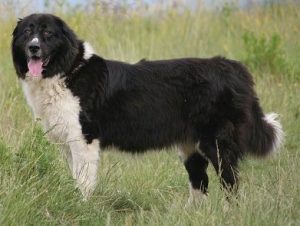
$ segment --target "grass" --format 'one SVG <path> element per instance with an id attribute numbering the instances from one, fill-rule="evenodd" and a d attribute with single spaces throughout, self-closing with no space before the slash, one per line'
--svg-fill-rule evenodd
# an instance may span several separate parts
<path id="1" fill-rule="evenodd" d="M 149 59 L 161 59 L 186 56 L 205 57 L 220 55 L 240 60 L 247 63 L 253 73 L 256 83 L 256 88 L 265 112 L 274 111 L 279 113 L 286 135 L 286 141 L 279 154 L 264 160 L 249 158 L 241 163 L 241 182 L 238 199 L 228 203 L 219 186 L 218 180 L 212 168 L 207 169 L 210 177 L 209 198 L 200 206 L 184 207 L 188 197 L 188 180 L 187 175 L 174 149 L 137 155 L 129 155 L 112 150 L 102 153 L 99 174 L 99 182 L 93 197 L 87 202 L 82 201 L 79 191 L 75 189 L 69 171 L 56 146 L 46 140 L 38 124 L 32 121 L 32 116 L 25 102 L 15 74 L 10 56 L 11 33 L 15 24 L 16 17 L 12 16 L 0 19 L 1 26 L 0 47 L 0 225 L 300 225 L 300 139 L 300 74 L 300 38 L 299 34 L 300 22 L 299 6 L 288 5 L 283 7 L 274 7 L 252 10 L 248 12 L 231 10 L 215 14 L 203 11 L 195 13 L 183 12 L 179 15 L 171 10 L 165 14 L 143 17 L 137 12 L 131 14 L 115 15 L 97 9 L 89 14 L 79 11 L 68 14 L 57 13 L 71 25 L 79 36 L 93 44 L 94 48 L 104 57 L 133 62 L 145 57 Z M 259 62 L 266 62 L 266 67 Z"/>

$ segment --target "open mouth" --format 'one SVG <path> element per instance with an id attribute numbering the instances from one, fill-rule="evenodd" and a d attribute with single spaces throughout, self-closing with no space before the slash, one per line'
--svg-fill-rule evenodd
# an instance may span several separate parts
<path id="1" fill-rule="evenodd" d="M 29 59 L 27 63 L 28 69 L 30 74 L 35 77 L 41 76 L 44 69 L 48 64 L 50 60 L 50 57 L 43 58 L 35 56 L 34 56 L 30 58 Z"/>

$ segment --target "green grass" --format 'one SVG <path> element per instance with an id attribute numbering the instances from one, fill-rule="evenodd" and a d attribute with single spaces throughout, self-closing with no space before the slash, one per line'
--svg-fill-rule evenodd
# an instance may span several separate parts
<path id="1" fill-rule="evenodd" d="M 173 11 L 153 17 L 141 17 L 139 13 L 124 15 L 112 15 L 97 9 L 88 15 L 79 11 L 68 15 L 57 13 L 71 25 L 81 38 L 90 42 L 101 56 L 132 62 L 145 57 L 149 59 L 161 59 L 186 56 L 205 57 L 220 55 L 240 60 L 247 63 L 253 73 L 256 83 L 256 88 L 265 112 L 274 111 L 279 113 L 286 135 L 286 141 L 279 154 L 264 160 L 249 158 L 241 163 L 241 181 L 238 199 L 228 203 L 219 186 L 218 180 L 212 168 L 208 170 L 210 178 L 209 197 L 201 206 L 184 207 L 188 197 L 188 180 L 187 175 L 174 149 L 137 155 L 129 155 L 112 150 L 102 154 L 99 172 L 99 181 L 96 191 L 89 201 L 83 202 L 79 192 L 75 187 L 67 167 L 56 146 L 47 141 L 38 124 L 33 123 L 31 114 L 25 102 L 15 74 L 10 56 L 11 33 L 17 19 L 13 16 L 0 20 L 1 29 L 0 44 L 0 225 L 300 225 L 300 99 L 300 19 L 299 6 L 287 6 L 253 10 L 249 12 L 235 11 L 227 11 L 216 14 L 200 11 L 195 14 L 184 12 L 180 16 Z"/>

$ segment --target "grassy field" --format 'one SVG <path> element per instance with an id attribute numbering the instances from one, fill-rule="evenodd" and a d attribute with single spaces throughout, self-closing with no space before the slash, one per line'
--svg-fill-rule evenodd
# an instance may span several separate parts
<path id="1" fill-rule="evenodd" d="M 97 190 L 89 201 L 83 202 L 79 192 L 74 187 L 69 171 L 56 146 L 46 140 L 38 124 L 34 122 L 26 104 L 14 71 L 10 55 L 11 34 L 16 21 L 14 15 L 0 19 L 1 34 L 0 39 L 0 225 L 237 225 L 300 225 L 300 63 L 300 6 L 287 5 L 283 7 L 273 7 L 245 12 L 226 9 L 216 14 L 203 11 L 196 13 L 170 11 L 166 13 L 150 17 L 141 17 L 139 13 L 115 15 L 95 9 L 94 13 L 73 12 L 69 15 L 57 13 L 71 25 L 81 38 L 90 42 L 101 56 L 136 63 L 140 58 L 157 59 L 192 56 L 197 57 L 209 57 L 215 55 L 220 55 L 240 60 L 247 64 L 252 72 L 256 82 L 256 88 L 265 112 L 274 111 L 279 113 L 286 135 L 285 143 L 280 153 L 265 160 L 249 158 L 241 163 L 241 180 L 238 200 L 228 203 L 220 189 L 218 180 L 211 166 L 208 171 L 210 176 L 209 197 L 201 206 L 184 207 L 188 197 L 188 178 L 183 166 L 178 157 L 175 148 L 158 152 L 151 152 L 141 155 L 131 155 L 110 151 L 102 153 Z"/>

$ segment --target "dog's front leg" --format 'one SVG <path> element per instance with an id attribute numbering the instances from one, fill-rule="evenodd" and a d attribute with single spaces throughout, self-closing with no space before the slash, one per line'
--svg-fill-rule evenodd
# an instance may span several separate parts
<path id="1" fill-rule="evenodd" d="M 62 144 L 60 146 L 60 153 L 63 158 L 68 164 L 69 168 L 71 171 L 72 173 L 73 169 L 73 167 L 72 154 L 69 146 L 70 145 Z"/>
<path id="2" fill-rule="evenodd" d="M 99 141 L 95 139 L 91 144 L 87 144 L 83 139 L 77 139 L 77 140 L 69 142 L 70 149 L 72 156 L 72 175 L 75 180 L 78 187 L 82 193 L 84 200 L 88 198 L 94 190 L 96 185 L 97 179 L 97 172 L 99 160 L 99 151 L 100 147 L 99 145 Z"/>

